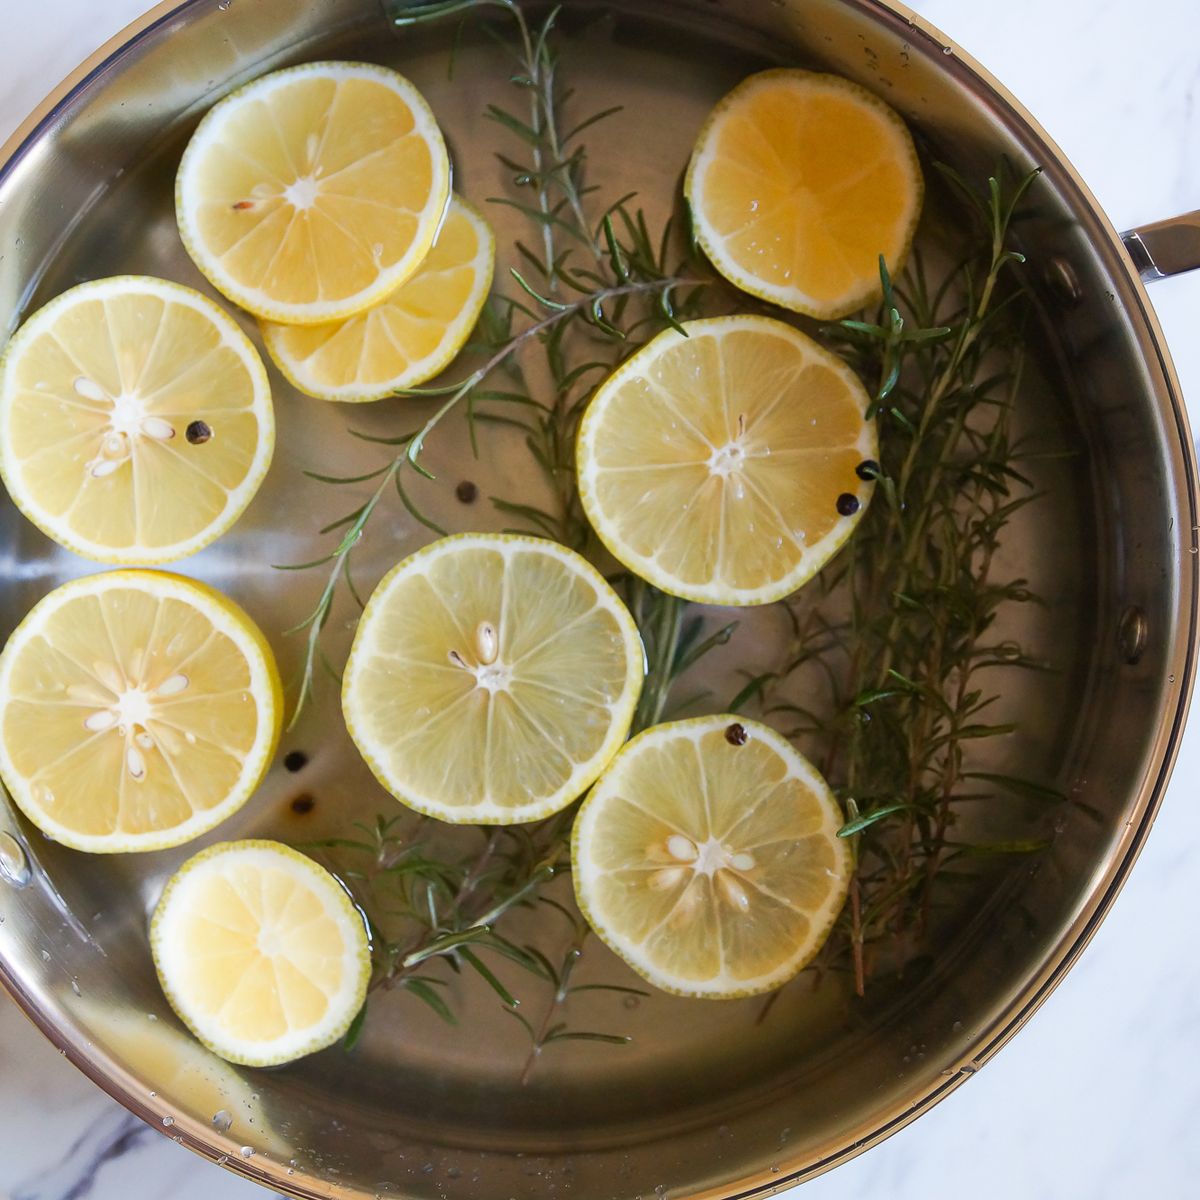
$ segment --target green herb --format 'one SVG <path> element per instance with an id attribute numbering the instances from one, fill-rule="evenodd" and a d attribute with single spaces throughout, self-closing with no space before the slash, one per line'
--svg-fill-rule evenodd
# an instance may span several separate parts
<path id="1" fill-rule="evenodd" d="M 438 406 L 419 429 L 385 438 L 352 432 L 363 440 L 395 448 L 395 454 L 371 473 L 350 477 L 310 476 L 328 484 L 376 483 L 367 501 L 325 527 L 322 533 L 341 531 L 337 544 L 326 556 L 285 569 L 331 568 L 313 610 L 291 632 L 304 632 L 306 639 L 298 696 L 289 725 L 294 725 L 312 693 L 318 663 L 325 663 L 320 639 L 342 585 L 361 603 L 351 576 L 351 559 L 379 506 L 393 492 L 415 520 L 439 535 L 447 532 L 418 508 L 404 487 L 405 472 L 435 478 L 421 460 L 427 440 L 454 409 L 466 405 L 473 447 L 478 455 L 477 423 L 502 423 L 523 429 L 531 454 L 551 480 L 560 510 L 554 514 L 512 500 L 493 500 L 499 509 L 525 521 L 523 529 L 583 549 L 589 532 L 579 506 L 573 471 L 574 429 L 592 388 L 633 347 L 665 324 L 677 324 L 675 294 L 682 291 L 690 308 L 694 289 L 704 282 L 666 269 L 666 259 L 672 240 L 670 225 L 655 242 L 641 213 L 630 213 L 626 196 L 604 210 L 593 228 L 584 212 L 586 150 L 579 135 L 616 110 L 594 113 L 561 134 L 563 101 L 551 39 L 558 10 L 554 9 L 534 33 L 515 0 L 454 0 L 398 11 L 392 19 L 400 27 L 493 7 L 512 15 L 518 34 L 518 67 L 510 81 L 529 98 L 527 119 L 491 104 L 486 114 L 529 152 L 525 163 L 500 154 L 517 187 L 533 191 L 532 203 L 502 197 L 491 200 L 524 212 L 539 236 L 534 249 L 519 241 L 515 251 L 538 272 L 537 283 L 513 266 L 509 272 L 515 291 L 495 293 L 479 331 L 484 362 L 455 384 L 409 390 L 405 395 L 438 399 Z M 537 398 L 524 381 L 523 352 L 539 344 L 552 382 L 549 402 Z M 569 331 L 587 333 L 592 350 L 581 363 L 568 363 L 566 345 Z M 507 371 L 516 386 L 485 388 L 500 371 Z M 516 409 L 518 415 L 479 409 L 490 402 Z"/>
<path id="2" fill-rule="evenodd" d="M 1009 520 L 1037 496 L 1019 466 L 1031 453 L 1010 435 L 1010 418 L 1022 371 L 1022 290 L 1011 273 L 1025 261 L 1010 245 L 1012 217 L 1037 172 L 1009 186 L 994 176 L 983 198 L 943 167 L 950 184 L 983 220 L 983 241 L 934 288 L 918 255 L 901 284 L 894 285 L 881 261 L 883 302 L 876 322 L 844 321 L 827 332 L 876 386 L 872 406 L 880 421 L 880 462 L 860 467 L 877 478 L 877 494 L 853 541 L 811 588 L 786 602 L 796 635 L 793 657 L 784 672 L 751 680 L 737 701 L 759 700 L 765 713 L 810 747 L 846 805 L 849 818 L 840 832 L 854 847 L 856 868 L 839 935 L 826 948 L 825 963 L 849 962 L 860 996 L 876 962 L 896 967 L 926 933 L 938 894 L 936 884 L 958 860 L 990 849 L 953 840 L 960 805 L 991 797 L 988 786 L 1053 799 L 1056 793 L 1019 779 L 967 769 L 975 746 L 1013 731 L 1011 723 L 989 719 L 999 694 L 991 683 L 997 669 L 1038 668 L 1016 643 L 996 638 L 996 622 L 1011 608 L 1034 601 L 1025 579 L 996 577 L 996 553 Z M 1027 841 L 1018 850 L 1027 853 L 1041 844 Z"/>
<path id="3" fill-rule="evenodd" d="M 341 535 L 329 556 L 291 569 L 332 565 L 318 604 L 299 628 L 307 634 L 306 655 L 294 720 L 311 695 L 323 629 L 342 584 L 357 598 L 349 565 L 374 513 L 393 490 L 413 518 L 440 535 L 444 530 L 417 507 L 403 486 L 408 470 L 432 478 L 420 460 L 426 440 L 453 409 L 465 405 L 476 455 L 488 425 L 518 426 L 534 462 L 545 474 L 556 506 L 550 511 L 496 496 L 494 506 L 522 523 L 520 529 L 586 550 L 591 533 L 580 507 L 574 469 L 574 443 L 578 420 L 594 388 L 620 360 L 662 329 L 695 311 L 700 280 L 667 265 L 673 251 L 683 258 L 670 222 L 653 238 L 642 213 L 629 208 L 630 196 L 600 209 L 593 225 L 587 215 L 591 190 L 584 182 L 586 150 L 578 135 L 616 110 L 595 113 L 561 135 L 566 104 L 551 40 L 557 9 L 533 32 L 517 4 L 504 0 L 457 0 L 400 11 L 400 26 L 492 7 L 511 13 L 517 28 L 518 66 L 511 82 L 530 100 L 527 118 L 491 104 L 486 114 L 514 139 L 524 157 L 499 156 L 519 194 L 532 194 L 530 202 L 502 196 L 491 201 L 519 209 L 529 220 L 536 239 L 514 245 L 525 270 L 510 269 L 511 289 L 492 296 L 473 342 L 485 360 L 456 383 L 405 393 L 438 402 L 421 428 L 392 437 L 353 435 L 397 450 L 372 472 L 351 477 L 310 475 L 329 485 L 375 484 L 366 502 L 325 528 Z M 448 829 L 425 819 L 394 817 L 354 826 L 352 835 L 310 844 L 350 886 L 371 927 L 374 963 L 371 992 L 405 990 L 448 1022 L 457 1022 L 445 972 L 478 976 L 531 1040 L 525 1079 L 549 1046 L 575 1040 L 626 1044 L 627 1035 L 573 1027 L 564 1015 L 572 995 L 597 991 L 640 997 L 639 989 L 573 982 L 590 931 L 567 891 L 555 899 L 555 883 L 568 869 L 573 807 L 539 824 L 488 829 Z M 674 682 L 707 651 L 729 639 L 732 624 L 705 638 L 699 618 L 684 618 L 685 604 L 631 578 L 625 584 L 648 647 L 649 672 L 634 729 L 659 720 Z M 557 911 L 570 925 L 565 952 L 513 940 L 506 931 L 511 914 L 532 908 Z M 551 991 L 543 1012 L 530 1020 L 508 981 L 514 966 Z M 365 1008 L 346 1039 L 352 1045 L 362 1034 Z"/>

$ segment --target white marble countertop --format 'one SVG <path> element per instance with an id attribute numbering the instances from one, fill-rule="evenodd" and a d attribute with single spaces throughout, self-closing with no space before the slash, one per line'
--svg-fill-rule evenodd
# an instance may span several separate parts
<path id="1" fill-rule="evenodd" d="M 1124 1200 L 1139 1196 L 1178 1200 L 1197 1195 L 1200 1149 L 1193 1118 L 1200 1109 L 1200 965 L 1187 915 L 1195 909 L 1194 863 L 1200 862 L 1200 721 L 1192 721 L 1162 814 L 1130 882 L 1082 960 L 1022 1033 L 982 1073 L 915 1124 L 864 1156 L 805 1187 L 805 1200 L 950 1200 L 967 1193 L 977 1200 Z M 1128 5 L 1100 0 L 918 0 L 913 5 L 990 68 L 1039 118 L 1091 186 L 1119 228 L 1200 207 L 1200 49 L 1196 0 L 1141 0 L 1133 28 Z M 128 1116 L 75 1071 L 0 996 L 0 1200 L 250 1200 L 269 1194 L 190 1155 Z M 0 43 L 0 141 L 80 59 L 150 5 L 144 0 L 4 0 L 4 36 Z M 1155 285 L 1153 295 L 1187 395 L 1200 398 L 1200 340 L 1194 335 L 1200 292 L 1200 272 Z"/>

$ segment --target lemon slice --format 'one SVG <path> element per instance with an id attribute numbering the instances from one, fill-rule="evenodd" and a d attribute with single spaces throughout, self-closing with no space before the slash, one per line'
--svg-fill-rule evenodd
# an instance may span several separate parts
<path id="1" fill-rule="evenodd" d="M 543 818 L 566 806 L 587 789 L 627 736 L 644 674 L 644 656 L 635 623 L 611 587 L 585 559 L 555 543 L 521 536 L 465 534 L 436 541 L 400 563 L 380 583 L 362 615 L 344 677 L 343 708 L 349 731 L 376 777 L 395 797 L 416 810 L 453 823 L 511 824 Z"/>
<path id="2" fill-rule="evenodd" d="M 732 715 L 717 715 L 656 726 L 637 736 L 619 753 L 582 806 L 573 831 L 573 876 L 579 907 L 601 939 L 654 985 L 679 995 L 732 999 L 776 988 L 799 972 L 822 946 L 846 898 L 851 868 L 850 851 L 837 835 L 843 817 L 822 776 L 784 738 L 766 726 Z"/>
<path id="3" fill-rule="evenodd" d="M 215 590 L 185 578 L 158 572 L 124 570 L 85 577 L 64 584 L 38 603 L 14 632 L 0 656 L 0 773 L 18 807 L 47 835 L 75 849 L 103 853 L 152 850 L 179 845 L 214 827 L 244 805 L 267 769 L 281 728 L 282 694 L 276 666 L 266 639 L 243 611 Z"/>
<path id="4" fill-rule="evenodd" d="M 0 363 L 0 473 L 14 501 L 29 519 L 56 541 L 83 556 L 110 564 L 155 564 L 169 562 L 199 550 L 230 527 L 254 497 L 270 465 L 274 444 L 274 420 L 267 374 L 252 344 L 234 321 L 204 296 L 176 284 L 147 277 L 116 277 L 83 284 L 59 296 L 29 318 L 10 342 Z"/>
<path id="5" fill-rule="evenodd" d="M 466 342 L 480 314 L 492 282 L 495 252 L 494 236 L 484 219 L 465 202 L 455 195 L 434 246 L 413 277 L 379 304 L 343 321 L 309 327 L 263 322 L 263 335 L 269 353 L 289 381 L 302 392 L 321 399 L 352 402 L 377 400 L 433 378 L 451 362 Z"/>
<path id="6" fill-rule="evenodd" d="M 879 259 L 882 254 L 893 274 L 902 264 L 911 245 L 923 198 L 923 178 L 910 134 L 897 114 L 871 93 L 842 77 L 776 68 L 745 79 L 716 106 L 699 135 L 684 183 L 697 239 L 716 268 L 737 287 L 789 309 L 823 319 L 841 318 L 880 296 Z"/>
<path id="7" fill-rule="evenodd" d="M 256 315 L 270 320 L 304 324 L 341 320 L 378 302 L 413 274 L 432 245 L 449 199 L 450 160 L 435 120 L 422 96 L 407 79 L 384 67 L 360 63 L 318 61 L 260 77 L 218 103 L 200 123 L 183 156 L 176 185 L 177 220 L 184 245 L 198 267 L 224 295 Z"/>
<path id="8" fill-rule="evenodd" d="M 687 336 L 669 329 L 631 357 L 599 387 L 580 425 L 577 462 L 581 501 L 596 532 L 618 560 L 665 592 L 704 603 L 745 605 L 769 603 L 797 589 L 831 557 L 851 533 L 872 493 L 876 452 L 875 426 L 864 418 L 869 400 L 859 380 L 843 362 L 791 327 L 768 318 L 741 316 L 687 322 Z"/>
<path id="9" fill-rule="evenodd" d="M 189 859 L 169 881 L 151 921 L 151 950 L 164 994 L 182 1020 L 207 1047 L 229 1061 L 250 1066 L 269 1066 L 289 1062 L 329 1046 L 344 1034 L 366 998 L 372 964 L 365 922 L 339 881 L 313 861 L 284 845 L 266 840 L 216 844 Z"/>

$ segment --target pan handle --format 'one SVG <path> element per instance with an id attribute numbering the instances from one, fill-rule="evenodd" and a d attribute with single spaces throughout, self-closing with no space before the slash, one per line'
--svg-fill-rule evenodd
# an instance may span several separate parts
<path id="1" fill-rule="evenodd" d="M 1150 282 L 1200 267 L 1200 210 L 1184 215 L 1136 228 L 1121 234 L 1122 240 L 1143 280 Z"/>

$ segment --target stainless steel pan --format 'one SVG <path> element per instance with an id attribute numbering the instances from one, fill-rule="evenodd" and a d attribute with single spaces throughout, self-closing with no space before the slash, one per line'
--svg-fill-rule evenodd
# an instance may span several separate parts
<path id="1" fill-rule="evenodd" d="M 873 87 L 908 118 L 931 153 L 980 178 L 1003 153 L 1019 168 L 1044 167 L 1030 216 L 1020 227 L 1041 317 L 1022 418 L 1076 452 L 1039 478 L 1053 502 L 1019 532 L 1021 562 L 1049 602 L 1024 635 L 1054 652 L 1058 672 L 1005 695 L 1024 731 L 1015 753 L 1074 799 L 1055 818 L 1051 851 L 998 875 L 920 975 L 864 1007 L 797 995 L 760 1025 L 755 1010 L 654 999 L 626 1012 L 636 1042 L 618 1055 L 587 1047 L 545 1063 L 524 1087 L 501 1020 L 482 1002 L 450 1033 L 406 1008 L 377 1015 L 353 1057 L 333 1051 L 291 1069 L 242 1075 L 186 1044 L 159 994 L 145 950 L 145 916 L 180 852 L 123 860 L 91 860 L 48 843 L 0 804 L 0 981 L 69 1058 L 130 1109 L 192 1149 L 279 1190 L 304 1196 L 517 1197 L 744 1197 L 767 1194 L 828 1168 L 881 1139 L 956 1088 L 1013 1035 L 1070 967 L 1112 902 L 1148 833 L 1178 745 L 1194 671 L 1197 599 L 1196 468 L 1177 382 L 1141 281 L 1200 264 L 1200 214 L 1119 237 L 1068 163 L 1020 105 L 970 59 L 918 19 L 881 0 L 570 0 L 568 19 L 621 55 L 576 54 L 578 82 L 586 96 L 631 98 L 641 118 L 610 146 L 609 169 L 634 187 L 671 191 L 662 164 L 677 161 L 708 105 L 745 71 L 774 60 L 820 65 Z M 453 83 L 420 37 L 394 40 L 375 0 L 191 0 L 161 5 L 67 80 L 6 146 L 0 171 L 0 320 L 13 327 L 30 307 L 81 278 L 137 270 L 199 283 L 177 240 L 170 201 L 172 167 L 196 117 L 230 87 L 283 62 L 325 56 L 393 61 L 425 89 L 468 160 L 481 101 L 468 44 Z M 292 623 L 302 578 L 282 587 L 267 562 L 305 559 L 319 496 L 295 483 L 298 467 L 327 461 L 346 442 L 334 407 L 305 402 L 280 390 L 282 441 L 268 489 L 228 540 L 185 566 L 239 596 L 270 631 Z M 54 583 L 80 568 L 4 505 L 0 512 L 0 628 L 6 631 Z M 313 756 L 305 781 L 328 828 L 369 789 L 329 706 L 312 711 L 291 740 Z M 303 837 L 288 808 L 298 783 L 277 769 L 248 813 L 221 830 Z M 371 568 L 382 569 L 412 531 L 400 525 Z M 464 183 L 486 195 L 496 181 L 477 177 Z M 286 667 L 296 648 L 278 641 Z"/>

